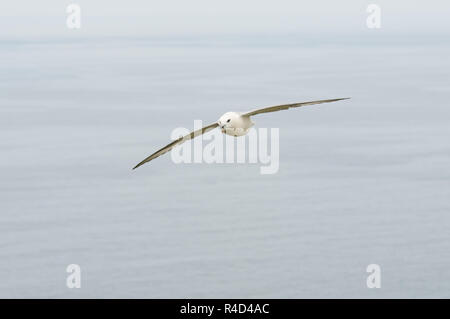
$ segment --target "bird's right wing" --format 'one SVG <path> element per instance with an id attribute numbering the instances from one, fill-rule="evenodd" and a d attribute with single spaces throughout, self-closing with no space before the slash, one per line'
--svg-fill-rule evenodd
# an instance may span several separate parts
<path id="1" fill-rule="evenodd" d="M 333 99 L 321 100 L 305 102 L 296 103 L 280 105 L 268 107 L 261 108 L 257 109 L 244 113 L 240 114 L 243 116 L 252 116 L 258 114 L 265 113 L 274 112 L 282 110 L 286 110 L 290 108 L 298 107 L 317 104 L 326 103 L 342 100 L 348 99 L 350 98 L 336 98 L 338 99 Z"/>
<path id="2" fill-rule="evenodd" d="M 140 166 L 168 152 L 176 146 L 188 140 L 192 139 L 205 133 L 217 127 L 219 125 L 216 123 L 214 123 L 194 131 L 172 142 L 154 153 L 146 158 L 134 167 L 133 169 L 135 169 Z"/>

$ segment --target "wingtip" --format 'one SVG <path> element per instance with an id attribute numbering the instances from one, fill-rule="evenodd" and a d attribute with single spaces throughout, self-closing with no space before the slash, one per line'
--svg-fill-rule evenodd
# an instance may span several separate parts
<path id="1" fill-rule="evenodd" d="M 143 165 L 149 161 L 143 160 L 145 161 L 143 161 L 139 163 L 134 167 L 133 168 L 132 170 L 134 170 L 139 167 Z"/>

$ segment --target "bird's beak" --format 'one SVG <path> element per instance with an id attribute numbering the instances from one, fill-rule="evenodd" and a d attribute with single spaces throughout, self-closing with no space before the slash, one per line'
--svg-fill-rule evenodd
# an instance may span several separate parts
<path id="1" fill-rule="evenodd" d="M 218 123 L 222 133 L 225 133 L 225 124 L 221 125 L 222 124 Z"/>

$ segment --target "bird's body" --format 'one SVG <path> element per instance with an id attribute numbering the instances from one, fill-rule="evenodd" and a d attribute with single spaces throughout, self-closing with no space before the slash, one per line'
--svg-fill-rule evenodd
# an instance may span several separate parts
<path id="1" fill-rule="evenodd" d="M 256 109 L 248 112 L 228 112 L 222 115 L 217 122 L 213 123 L 195 131 L 174 141 L 149 156 L 134 167 L 134 169 L 148 162 L 161 155 L 166 153 L 176 146 L 190 139 L 192 139 L 209 131 L 219 126 L 222 132 L 222 133 L 236 137 L 246 135 L 249 130 L 254 124 L 249 117 L 259 114 L 279 111 L 302 106 L 333 102 L 350 98 L 339 98 L 337 99 L 321 100 L 280 105 Z"/>

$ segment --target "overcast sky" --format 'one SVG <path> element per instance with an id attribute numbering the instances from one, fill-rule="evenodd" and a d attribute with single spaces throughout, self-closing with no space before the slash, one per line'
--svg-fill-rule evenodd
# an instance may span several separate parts
<path id="1" fill-rule="evenodd" d="M 450 30 L 450 2 L 443 0 L 424 1 L 420 0 L 348 0 L 344 1 L 328 0 L 305 1 L 297 0 L 173 0 L 169 1 L 143 0 L 82 0 L 74 1 L 46 0 L 34 1 L 17 0 L 0 2 L 0 37 L 50 36 L 66 34 L 75 30 L 68 30 L 65 23 L 67 15 L 66 8 L 70 3 L 78 3 L 82 9 L 82 29 L 76 31 L 80 35 L 90 36 L 105 35 L 134 35 L 138 36 L 149 35 L 157 36 L 178 35 L 277 33 L 311 34 L 356 33 L 367 32 L 366 23 L 367 14 L 366 9 L 369 3 L 377 3 L 382 8 L 382 31 L 400 34 L 427 34 L 431 33 L 444 34 Z"/>

